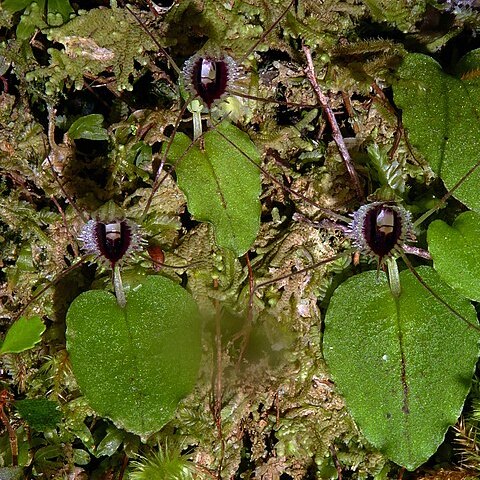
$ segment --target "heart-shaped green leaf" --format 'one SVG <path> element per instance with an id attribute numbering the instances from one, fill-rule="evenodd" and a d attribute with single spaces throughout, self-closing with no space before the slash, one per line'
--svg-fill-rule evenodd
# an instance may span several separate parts
<path id="1" fill-rule="evenodd" d="M 31 318 L 21 317 L 11 326 L 7 333 L 4 341 L 0 349 L 0 354 L 9 353 L 18 353 L 33 348 L 33 346 L 41 340 L 41 336 L 46 328 L 40 317 L 36 316 Z"/>
<path id="2" fill-rule="evenodd" d="M 127 293 L 127 303 L 125 308 L 120 308 L 114 296 L 106 291 L 90 291 L 82 294 L 74 300 L 67 314 L 67 346 L 73 370 L 81 390 L 92 408 L 100 415 L 110 418 L 117 426 L 145 437 L 157 431 L 173 417 L 178 402 L 191 391 L 195 382 L 200 360 L 200 324 L 196 305 L 190 295 L 181 287 L 169 279 L 159 276 L 150 276 L 139 287 Z"/>
<path id="3" fill-rule="evenodd" d="M 478 333 L 455 316 L 429 293 L 407 269 L 400 274 L 402 292 L 398 300 L 393 297 L 384 273 L 377 282 L 375 271 L 369 271 L 351 278 L 339 286 L 332 297 L 325 319 L 324 354 L 335 383 L 345 399 L 347 406 L 366 438 L 392 460 L 410 470 L 417 468 L 433 454 L 443 440 L 448 427 L 456 422 L 468 392 L 478 355 Z M 417 270 L 427 284 L 443 299 L 472 323 L 477 323 L 474 307 L 445 285 L 431 267 L 421 267 Z"/>
<path id="4" fill-rule="evenodd" d="M 402 110 L 403 123 L 407 127 L 409 140 L 424 156 L 432 168 L 442 179 L 447 189 L 451 189 L 469 170 L 480 158 L 480 78 L 462 79 L 451 76 L 443 72 L 440 65 L 430 57 L 419 54 L 411 54 L 406 56 L 398 72 L 400 79 L 394 87 L 395 102 Z M 480 211 L 480 173 L 478 169 L 453 195 L 472 210 Z"/>
<path id="5" fill-rule="evenodd" d="M 187 197 L 188 209 L 197 220 L 211 222 L 214 227 L 217 244 L 234 252 L 236 256 L 241 256 L 250 248 L 259 231 L 261 207 L 259 197 L 261 190 L 260 170 L 251 162 L 260 163 L 260 155 L 248 135 L 232 125 L 224 122 L 205 134 L 202 148 L 191 144 L 191 140 L 184 134 L 178 132 L 170 147 L 168 158 L 173 165 L 179 162 L 176 168 L 178 184 Z"/>
<path id="6" fill-rule="evenodd" d="M 464 296 L 473 300 L 480 301 L 480 215 L 474 212 L 465 212 L 458 216 L 451 227 L 440 219 L 431 223 L 428 229 L 427 237 L 430 251 L 434 262 L 434 267 L 444 281 L 460 292 Z"/>

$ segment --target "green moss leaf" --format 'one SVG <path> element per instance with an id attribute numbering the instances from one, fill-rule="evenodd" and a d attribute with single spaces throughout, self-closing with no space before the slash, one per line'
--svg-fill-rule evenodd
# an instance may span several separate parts
<path id="1" fill-rule="evenodd" d="M 447 189 L 451 189 L 479 159 L 480 143 L 480 78 L 462 79 L 451 76 L 443 72 L 440 65 L 430 57 L 419 54 L 411 54 L 405 58 L 398 72 L 400 79 L 394 87 L 394 97 L 397 104 L 402 110 L 403 121 L 408 130 L 409 140 L 424 156 L 432 168 L 442 179 Z M 470 208 L 480 212 L 480 172 L 476 171 L 453 195 Z"/>
<path id="2" fill-rule="evenodd" d="M 400 273 L 402 293 L 398 299 L 393 298 L 384 273 L 377 282 L 374 270 L 353 277 L 342 284 L 334 293 L 325 319 L 324 354 L 336 385 L 345 398 L 349 410 L 367 439 L 396 463 L 412 470 L 426 461 L 436 450 L 444 438 L 447 428 L 457 421 L 469 389 L 478 354 L 478 335 L 441 304 L 407 270 Z M 431 267 L 422 267 L 417 270 L 429 286 L 470 321 L 477 323 L 474 307 L 444 284 Z"/>
<path id="3" fill-rule="evenodd" d="M 36 316 L 31 318 L 21 317 L 11 326 L 7 333 L 4 341 L 0 349 L 0 354 L 9 353 L 18 353 L 30 349 L 41 340 L 41 336 L 46 328 L 40 317 Z"/>
<path id="4" fill-rule="evenodd" d="M 125 439 L 125 431 L 120 430 L 113 426 L 109 426 L 107 430 L 105 437 L 101 440 L 96 449 L 96 457 L 105 456 L 112 456 L 117 450 Z"/>
<path id="5" fill-rule="evenodd" d="M 114 296 L 107 291 L 88 291 L 76 298 L 67 314 L 67 346 L 73 370 L 81 390 L 91 406 L 99 415 L 108 417 L 119 427 L 143 436 L 156 432 L 172 418 L 179 400 L 190 392 L 195 382 L 200 358 L 200 328 L 197 309 L 193 300 L 185 290 L 169 279 L 159 276 L 149 276 L 142 285 L 127 294 L 127 306 L 123 309 L 119 307 Z"/>
<path id="6" fill-rule="evenodd" d="M 68 0 L 49 0 L 48 3 L 47 20 L 49 25 L 58 26 L 69 20 L 71 14 L 75 13 Z"/>
<path id="7" fill-rule="evenodd" d="M 20 11 L 24 9 L 33 2 L 31 1 L 33 0 L 4 0 L 2 3 L 2 7 L 6 10 L 13 13 Z"/>
<path id="8" fill-rule="evenodd" d="M 103 126 L 103 116 L 100 114 L 91 114 L 79 118 L 73 122 L 68 131 L 68 135 L 73 139 L 102 140 L 108 140 L 108 132 Z"/>
<path id="9" fill-rule="evenodd" d="M 48 23 L 53 26 L 57 26 L 62 24 L 68 20 L 70 16 L 74 11 L 70 4 L 69 0 L 48 0 L 47 12 Z M 2 2 L 2 7 L 7 11 L 14 13 L 25 9 L 25 8 L 30 6 L 30 11 L 38 11 L 42 17 L 43 16 L 45 7 L 45 0 L 36 1 L 34 0 L 6 0 Z M 31 12 L 26 12 L 27 17 Z M 37 26 L 43 27 L 44 23 Z"/>
<path id="10" fill-rule="evenodd" d="M 99 75 L 107 69 L 115 74 L 117 90 L 133 89 L 132 81 L 139 75 L 137 62 L 144 65 L 146 61 L 146 50 L 156 50 L 154 42 L 135 20 L 127 10 L 119 8 L 97 8 L 84 12 L 80 11 L 79 15 L 60 27 L 52 28 L 46 30 L 49 40 L 54 41 L 55 47 L 49 48 L 48 52 L 51 57 L 48 66 L 38 68 L 27 75 L 28 81 L 44 79 L 46 93 L 50 96 L 62 91 L 65 85 L 74 85 L 77 90 L 84 88 L 84 76 L 87 71 L 92 76 Z M 59 43 L 64 45 L 64 50 L 56 50 Z"/>
<path id="11" fill-rule="evenodd" d="M 427 235 L 429 247 L 434 263 L 434 267 L 444 281 L 456 289 L 464 296 L 472 300 L 480 301 L 480 283 L 479 279 L 480 265 L 480 215 L 474 212 L 465 212 L 458 216 L 452 226 L 438 219 L 430 224 Z"/>
<path id="12" fill-rule="evenodd" d="M 141 141 L 134 144 L 131 148 L 129 152 L 127 157 L 127 161 L 131 164 L 141 168 L 146 168 L 151 163 L 152 159 L 152 147 L 144 142 Z"/>
<path id="13" fill-rule="evenodd" d="M 91 459 L 89 453 L 83 449 L 75 448 L 73 451 L 73 460 L 76 465 L 86 465 L 89 463 Z"/>
<path id="14" fill-rule="evenodd" d="M 16 31 L 17 39 L 22 40 L 29 40 L 32 36 L 37 28 L 41 29 L 47 26 L 44 19 L 45 5 L 46 0 L 39 0 L 35 2 L 29 2 L 29 4 L 21 16 L 21 18 Z"/>
<path id="15" fill-rule="evenodd" d="M 20 415 L 28 424 L 32 428 L 38 431 L 43 431 L 55 428 L 62 418 L 62 413 L 58 410 L 58 406 L 56 402 L 41 398 L 42 399 L 28 399 L 16 401 L 15 406 Z"/>
<path id="16" fill-rule="evenodd" d="M 176 168 L 178 184 L 187 197 L 188 209 L 196 220 L 211 222 L 214 226 L 217 245 L 232 251 L 238 256 L 243 255 L 251 246 L 257 236 L 260 225 L 261 207 L 259 197 L 261 190 L 260 171 L 242 152 L 255 162 L 260 163 L 260 155 L 248 135 L 232 125 L 225 122 L 204 135 L 204 149 L 191 144 L 191 140 L 185 135 L 180 133 L 176 135 L 169 151 L 169 161 L 175 163 L 181 159 Z"/>

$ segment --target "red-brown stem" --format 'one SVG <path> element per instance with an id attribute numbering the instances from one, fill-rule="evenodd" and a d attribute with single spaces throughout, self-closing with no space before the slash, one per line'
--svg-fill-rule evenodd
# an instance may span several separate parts
<path id="1" fill-rule="evenodd" d="M 168 175 L 167 172 L 161 179 L 160 177 L 167 159 L 172 143 L 180 125 L 181 120 L 188 106 L 189 102 L 195 98 L 188 100 L 183 106 L 175 123 L 173 131 L 161 159 L 161 163 L 156 173 L 154 183 L 149 197 L 147 200 L 142 216 L 145 217 L 147 214 L 152 202 L 154 196 L 163 182 L 164 182 Z M 172 166 L 172 169 L 177 168 L 176 167 L 180 162 L 188 153 L 195 143 L 196 142 L 192 142 L 189 146 L 183 153 L 175 162 Z"/>
<path id="2" fill-rule="evenodd" d="M 217 130 L 218 133 L 243 156 L 249 161 L 257 168 L 268 178 L 274 183 L 284 190 L 298 198 L 304 201 L 308 204 L 313 206 L 330 217 L 334 218 L 340 221 L 348 222 L 351 220 L 343 216 L 338 214 L 331 210 L 322 207 L 304 195 L 299 192 L 293 190 L 278 180 L 272 175 L 263 167 L 255 162 L 249 155 L 244 152 L 232 141 L 221 132 L 222 131 Z"/>
<path id="3" fill-rule="evenodd" d="M 338 480 L 342 480 L 343 476 L 342 471 L 342 466 L 337 456 L 335 448 L 333 444 L 329 446 L 329 449 L 336 468 L 337 470 Z"/>
<path id="4" fill-rule="evenodd" d="M 179 68 L 163 46 L 161 45 L 157 39 L 148 29 L 143 23 L 137 14 L 131 9 L 129 5 L 126 5 L 125 7 L 129 13 L 133 16 L 140 26 L 152 40 L 168 61 L 174 70 L 180 75 L 180 70 Z M 152 12 L 156 15 L 153 9 Z"/>
<path id="5" fill-rule="evenodd" d="M 242 62 L 251 55 L 251 54 L 256 48 L 273 30 L 285 16 L 293 5 L 296 0 L 291 0 L 287 7 L 282 13 L 275 21 L 264 33 L 250 48 L 245 54 L 242 59 L 240 63 L 244 63 Z"/>
<path id="6" fill-rule="evenodd" d="M 253 270 L 252 269 L 248 254 L 248 251 L 245 256 L 249 279 L 249 300 L 247 316 L 246 323 L 242 330 L 242 342 L 240 348 L 239 357 L 237 363 L 238 366 L 243 358 L 248 344 L 253 323 L 253 298 L 255 290 Z"/>
<path id="7" fill-rule="evenodd" d="M 421 248 L 405 244 L 402 248 L 407 253 L 412 254 L 421 258 L 423 258 L 427 260 L 431 260 L 432 258 L 429 252 L 428 251 Z"/>
<path id="8" fill-rule="evenodd" d="M 61 207 L 56 198 L 52 194 L 51 199 L 57 208 L 62 218 L 64 226 L 71 240 L 71 245 L 73 249 L 75 256 L 79 257 L 79 252 L 77 246 L 74 235 L 70 233 L 70 232 L 64 210 Z"/>
<path id="9" fill-rule="evenodd" d="M 12 426 L 4 410 L 4 405 L 0 405 L 0 419 L 5 426 L 8 432 L 10 445 L 12 456 L 12 466 L 18 466 L 18 442 L 15 431 Z"/>
<path id="10" fill-rule="evenodd" d="M 249 298 L 248 313 L 247 320 L 249 324 L 252 324 L 253 316 L 253 297 L 255 289 L 253 272 L 249 258 L 248 251 L 245 255 L 246 263 L 248 271 L 249 283 Z"/>
<path id="11" fill-rule="evenodd" d="M 352 127 L 355 134 L 361 133 L 360 132 L 360 128 L 356 119 L 355 112 L 352 105 L 350 98 L 347 92 L 341 91 L 341 95 L 346 109 L 348 114 L 352 121 Z"/>
<path id="12" fill-rule="evenodd" d="M 263 282 L 255 286 L 254 291 L 256 291 L 261 288 L 275 283 L 284 279 L 289 278 L 301 274 L 338 259 L 350 254 L 354 253 L 356 249 L 352 248 L 353 249 L 348 249 L 343 252 L 333 256 L 324 259 L 309 266 L 304 268 L 297 271 L 292 271 L 291 273 L 280 276 L 268 281 Z"/>
<path id="13" fill-rule="evenodd" d="M 278 100 L 279 99 L 270 99 L 265 97 L 261 97 L 234 90 L 228 90 L 229 94 L 252 100 L 260 101 L 264 103 L 273 103 L 277 105 L 282 105 L 293 108 L 313 109 L 318 107 L 318 105 L 298 103 L 294 102 Z"/>
<path id="14" fill-rule="evenodd" d="M 145 259 L 154 264 L 154 269 L 157 268 L 167 268 L 180 270 L 183 269 L 192 268 L 194 267 L 205 263 L 205 261 L 194 261 L 190 263 L 186 263 L 185 265 L 172 265 L 162 262 L 159 261 L 153 258 L 146 254 L 141 253 L 140 256 L 144 259 Z"/>
<path id="15" fill-rule="evenodd" d="M 124 473 L 128 465 L 129 459 L 127 455 L 125 454 L 124 453 L 121 469 L 117 480 L 123 480 Z"/>
<path id="16" fill-rule="evenodd" d="M 219 439 L 221 443 L 221 454 L 217 474 L 217 478 L 221 480 L 221 474 L 224 456 L 225 444 L 223 436 L 221 414 L 223 394 L 222 391 L 222 374 L 223 370 L 221 317 L 221 308 L 218 298 L 214 300 L 215 307 L 215 364 L 213 384 L 214 384 L 214 392 L 213 413 Z M 218 280 L 214 278 L 214 288 L 218 290 Z"/>
<path id="17" fill-rule="evenodd" d="M 332 136 L 337 146 L 339 152 L 344 162 L 348 172 L 353 182 L 356 193 L 360 201 L 363 202 L 364 198 L 363 191 L 356 171 L 342 135 L 334 113 L 330 106 L 328 97 L 323 93 L 318 84 L 314 69 L 310 48 L 304 45 L 302 46 L 307 62 L 307 67 L 305 68 L 305 72 L 309 81 L 312 86 L 319 101 L 323 111 L 332 129 Z"/>
<path id="18" fill-rule="evenodd" d="M 419 225 L 428 218 L 436 211 L 442 207 L 446 202 L 453 194 L 470 176 L 476 169 L 480 167 L 480 160 L 478 160 L 456 183 L 440 200 L 436 206 L 427 212 L 425 213 L 414 222 L 414 227 Z"/>
<path id="19" fill-rule="evenodd" d="M 2 93 L 8 93 L 8 83 L 5 77 L 1 76 L 0 75 L 0 80 L 2 81 L 4 89 L 4 92 Z"/>
<path id="20" fill-rule="evenodd" d="M 68 201 L 81 219 L 85 222 L 87 221 L 83 212 L 78 208 L 73 200 L 66 190 L 64 186 L 56 172 L 54 166 L 50 157 L 52 151 L 56 151 L 59 147 L 55 140 L 55 136 L 56 110 L 52 105 L 47 106 L 48 112 L 48 139 L 50 147 L 50 152 L 47 156 L 47 160 L 50 166 L 51 171 L 54 178 L 63 194 Z"/>
<path id="21" fill-rule="evenodd" d="M 392 115 L 396 116 L 397 120 L 397 127 L 395 133 L 394 139 L 394 143 L 388 153 L 390 159 L 393 160 L 393 158 L 399 145 L 402 136 L 403 136 L 405 143 L 410 154 L 416 163 L 420 165 L 420 163 L 416 157 L 412 147 L 408 139 L 407 134 L 403 126 L 402 119 L 400 113 L 393 107 L 381 88 L 380 88 L 376 82 L 372 82 L 371 87 L 375 96 L 372 100 L 379 98 L 381 103 Z"/>

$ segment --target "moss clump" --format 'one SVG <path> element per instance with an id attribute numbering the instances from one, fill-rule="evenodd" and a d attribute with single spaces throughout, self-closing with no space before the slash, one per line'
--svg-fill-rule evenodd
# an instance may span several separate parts
<path id="1" fill-rule="evenodd" d="M 64 50 L 53 48 L 48 49 L 50 57 L 49 66 L 38 68 L 28 74 L 27 80 L 32 81 L 45 81 L 45 94 L 54 95 L 62 91 L 63 87 L 73 85 L 78 91 L 84 87 L 85 76 L 92 80 L 103 73 L 110 72 L 114 75 L 115 86 L 118 91 L 133 89 L 132 83 L 138 74 L 134 63 L 147 64 L 146 52 L 156 49 L 154 42 L 137 23 L 133 22 L 129 12 L 119 8 L 105 9 L 99 8 L 82 13 L 66 24 L 60 27 L 47 30 L 47 35 L 49 40 L 63 44 Z"/>

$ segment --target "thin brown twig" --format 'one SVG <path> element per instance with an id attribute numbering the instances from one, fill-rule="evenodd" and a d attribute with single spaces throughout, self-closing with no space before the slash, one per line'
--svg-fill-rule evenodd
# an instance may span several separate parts
<path id="1" fill-rule="evenodd" d="M 407 266 L 410 271 L 424 288 L 440 303 L 459 319 L 466 323 L 469 328 L 472 328 L 478 332 L 480 332 L 480 327 L 471 322 L 448 303 L 429 286 L 417 272 L 408 258 L 402 251 L 400 254 L 402 259 Z"/>
<path id="2" fill-rule="evenodd" d="M 313 109 L 318 107 L 318 105 L 285 101 L 280 100 L 276 99 L 256 96 L 239 91 L 235 90 L 230 90 L 226 91 L 231 95 L 238 96 L 244 98 L 263 102 L 264 103 L 270 103 L 289 107 L 294 108 Z"/>
<path id="3" fill-rule="evenodd" d="M 353 253 L 356 251 L 356 248 L 352 248 L 344 251 L 336 255 L 325 258 L 317 262 L 299 270 L 293 271 L 289 273 L 261 283 L 257 284 L 254 289 L 255 292 L 264 287 L 275 283 L 280 281 L 306 272 L 314 269 L 322 265 L 326 264 Z"/>
<path id="4" fill-rule="evenodd" d="M 171 172 L 167 172 L 161 177 L 162 172 L 168 157 L 169 152 L 176 134 L 180 125 L 181 121 L 190 101 L 196 98 L 194 97 L 187 100 L 187 101 L 182 107 L 178 116 L 172 133 L 161 158 L 161 163 L 155 175 L 155 177 L 151 192 L 148 198 L 143 212 L 141 217 L 146 217 L 152 202 L 155 194 Z M 179 158 L 172 164 L 172 172 L 180 162 L 188 153 L 195 143 L 196 142 L 192 142 Z"/>
<path id="5" fill-rule="evenodd" d="M 217 130 L 220 136 L 236 149 L 244 157 L 264 174 L 269 179 L 285 191 L 304 201 L 308 204 L 313 206 L 330 217 L 347 223 L 352 220 L 331 210 L 322 207 L 318 204 L 299 192 L 293 190 L 279 180 L 277 179 L 253 159 L 237 145 L 219 130 Z"/>
<path id="6" fill-rule="evenodd" d="M 347 92 L 343 91 L 341 91 L 341 95 L 346 109 L 348 114 L 351 119 L 352 123 L 352 127 L 355 134 L 359 134 L 360 132 L 360 127 L 358 124 L 354 110 L 351 102 L 350 97 Z"/>
<path id="7" fill-rule="evenodd" d="M 441 208 L 445 205 L 446 201 L 452 196 L 454 192 L 464 184 L 469 178 L 480 166 L 480 159 L 455 183 L 455 184 L 440 200 L 435 207 L 425 213 L 414 222 L 414 227 L 419 225 L 428 218 L 435 212 Z"/>
<path id="8" fill-rule="evenodd" d="M 223 436 L 221 412 L 223 395 L 222 394 L 223 360 L 222 357 L 222 342 L 221 319 L 221 307 L 218 299 L 215 299 L 215 324 L 216 328 L 215 335 L 215 366 L 213 384 L 214 382 L 214 390 L 213 413 L 219 439 L 221 443 L 221 454 L 218 469 L 217 479 L 221 480 L 221 474 L 225 449 L 225 444 Z M 218 290 L 218 280 L 214 279 L 214 288 Z"/>
<path id="9" fill-rule="evenodd" d="M 395 132 L 394 138 L 394 142 L 388 153 L 390 159 L 392 162 L 398 148 L 400 144 L 401 138 L 405 136 L 405 133 L 400 113 L 394 108 L 379 85 L 375 81 L 371 83 L 371 88 L 373 91 L 374 96 L 372 100 L 376 98 L 380 99 L 381 105 L 388 110 L 390 114 L 397 118 L 397 126 Z"/>
<path id="10" fill-rule="evenodd" d="M 117 480 L 123 480 L 124 474 L 128 465 L 129 461 L 129 459 L 127 455 L 125 453 L 122 462 L 121 471 L 120 469 L 119 475 Z"/>
<path id="11" fill-rule="evenodd" d="M 253 297 L 255 290 L 254 277 L 253 272 L 249 258 L 248 251 L 245 255 L 246 263 L 248 271 L 249 281 L 249 298 L 248 315 L 247 319 L 250 324 L 252 323 L 253 315 Z"/>
<path id="12" fill-rule="evenodd" d="M 281 21 L 287 14 L 294 4 L 296 0 L 291 0 L 288 5 L 283 12 L 275 21 L 264 33 L 249 49 L 242 58 L 240 63 L 243 63 L 252 53 L 256 48 L 274 29 Z"/>
<path id="13" fill-rule="evenodd" d="M 330 445 L 329 449 L 337 471 L 338 479 L 338 480 L 342 480 L 343 476 L 342 471 L 342 466 L 337 456 L 336 451 L 334 445 Z"/>
<path id="14" fill-rule="evenodd" d="M 11 424 L 9 419 L 4 410 L 5 405 L 10 401 L 10 395 L 7 390 L 3 390 L 0 395 L 0 420 L 6 428 L 8 432 L 12 458 L 12 466 L 18 466 L 18 443 L 15 431 Z"/>
<path id="15" fill-rule="evenodd" d="M 240 348 L 239 359 L 238 357 L 237 365 L 239 365 L 244 357 L 245 352 L 247 348 L 250 336 L 253 323 L 253 300 L 255 289 L 254 279 L 253 272 L 249 258 L 248 251 L 245 255 L 246 263 L 248 271 L 249 283 L 249 298 L 248 311 L 247 315 L 246 324 L 242 329 L 242 342 Z"/>
<path id="16" fill-rule="evenodd" d="M 180 69 L 164 47 L 160 43 L 154 35 L 150 31 L 145 25 L 140 18 L 129 5 L 124 6 L 130 14 L 135 18 L 139 25 L 152 40 L 170 64 L 173 69 L 180 75 Z M 152 13 L 156 16 L 158 16 L 153 8 L 151 9 Z M 150 8 L 150 2 L 146 2 L 149 4 Z"/>
<path id="17" fill-rule="evenodd" d="M 7 79 L 4 76 L 0 76 L 0 79 L 3 84 L 4 91 L 2 92 L 6 94 L 8 93 L 8 83 Z"/>
<path id="18" fill-rule="evenodd" d="M 63 223 L 67 233 L 71 240 L 71 245 L 75 255 L 77 257 L 79 256 L 79 252 L 75 241 L 75 237 L 70 231 L 65 213 L 54 195 L 51 195 L 51 199 L 57 208 L 62 218 Z"/>
<path id="19" fill-rule="evenodd" d="M 68 201 L 76 212 L 79 217 L 86 223 L 87 220 L 84 214 L 78 207 L 66 190 L 57 173 L 51 158 L 52 154 L 56 154 L 60 147 L 55 140 L 56 108 L 51 105 L 47 105 L 48 113 L 48 138 L 50 149 L 50 151 L 46 158 L 53 176 L 63 194 Z"/>
<path id="20" fill-rule="evenodd" d="M 402 137 L 403 137 L 406 147 L 412 158 L 416 163 L 416 164 L 421 166 L 422 162 L 417 159 L 415 152 L 408 139 L 408 135 L 403 126 L 401 113 L 397 111 L 387 98 L 383 91 L 375 81 L 371 85 L 374 95 L 372 99 L 374 101 L 379 101 L 384 108 L 385 108 L 393 115 L 397 118 L 397 126 L 394 138 L 394 143 L 388 153 L 390 159 L 392 160 L 400 143 Z M 423 162 L 423 166 L 425 166 L 425 162 Z"/>
<path id="21" fill-rule="evenodd" d="M 346 146 L 334 113 L 330 106 L 328 97 L 321 90 L 315 74 L 310 48 L 305 45 L 302 46 L 307 62 L 307 66 L 305 70 L 306 75 L 319 101 L 323 111 L 332 129 L 332 135 L 349 174 L 353 182 L 356 193 L 360 201 L 363 202 L 364 198 L 362 187 L 348 150 Z"/>

